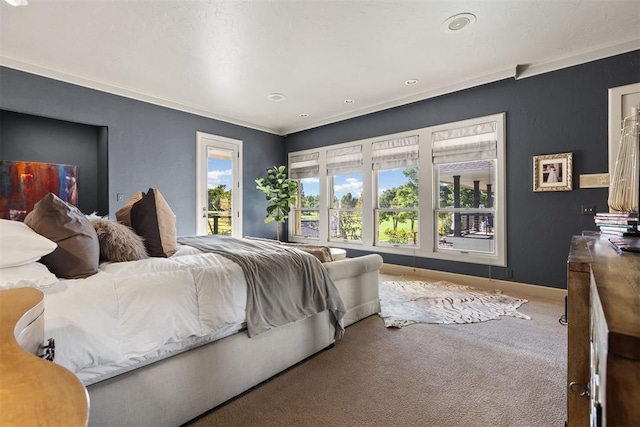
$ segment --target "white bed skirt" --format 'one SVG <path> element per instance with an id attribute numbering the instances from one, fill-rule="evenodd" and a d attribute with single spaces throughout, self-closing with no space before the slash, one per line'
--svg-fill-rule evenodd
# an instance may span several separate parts
<path id="1" fill-rule="evenodd" d="M 115 426 L 169 426 L 176 427 L 217 406 L 299 362 L 331 345 L 334 341 L 334 329 L 330 322 L 328 310 L 308 318 L 272 330 L 249 339 L 245 331 L 87 387 L 90 397 L 90 408 L 89 425 L 110 427 Z"/>

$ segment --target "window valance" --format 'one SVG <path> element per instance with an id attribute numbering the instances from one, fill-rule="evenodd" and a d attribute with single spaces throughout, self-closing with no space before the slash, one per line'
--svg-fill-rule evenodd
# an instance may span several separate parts
<path id="1" fill-rule="evenodd" d="M 390 169 L 417 165 L 419 156 L 418 144 L 419 140 L 418 135 L 375 142 L 372 145 L 372 160 L 373 170 Z"/>

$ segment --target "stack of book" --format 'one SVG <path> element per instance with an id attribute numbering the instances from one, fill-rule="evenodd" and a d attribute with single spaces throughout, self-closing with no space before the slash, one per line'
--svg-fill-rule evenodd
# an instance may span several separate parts
<path id="1" fill-rule="evenodd" d="M 599 227 L 601 234 L 619 237 L 639 236 L 638 225 L 638 213 L 597 213 L 595 216 L 595 224 Z"/>

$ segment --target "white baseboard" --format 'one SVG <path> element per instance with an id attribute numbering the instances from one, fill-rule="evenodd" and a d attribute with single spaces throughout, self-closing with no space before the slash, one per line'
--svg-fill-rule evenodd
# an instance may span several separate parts
<path id="1" fill-rule="evenodd" d="M 384 263 L 379 271 L 381 275 L 397 276 L 399 277 L 408 276 L 428 278 L 434 280 L 445 280 L 463 285 L 481 288 L 499 289 L 513 296 L 534 297 L 563 301 L 568 292 L 564 289 L 561 289 L 536 285 L 514 282 L 497 279 L 479 277 L 454 273 L 403 266 Z"/>

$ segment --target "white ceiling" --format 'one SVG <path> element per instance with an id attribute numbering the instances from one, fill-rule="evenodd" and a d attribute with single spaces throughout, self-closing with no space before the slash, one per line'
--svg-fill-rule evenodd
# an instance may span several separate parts
<path id="1" fill-rule="evenodd" d="M 590 0 L 372 1 L 346 0 L 342 1 L 270 0 L 235 1 L 201 0 L 28 0 L 28 6 L 13 7 L 0 0 L 0 65 L 18 69 L 282 135 L 508 77 L 524 77 L 640 48 L 640 0 Z M 441 25 L 449 16 L 465 12 L 477 15 L 475 24 L 455 34 L 446 33 Z M 270 93 L 284 93 L 286 100 L 275 102 L 267 99 Z M 418 79 L 414 86 L 404 84 L 407 79 Z"/>

